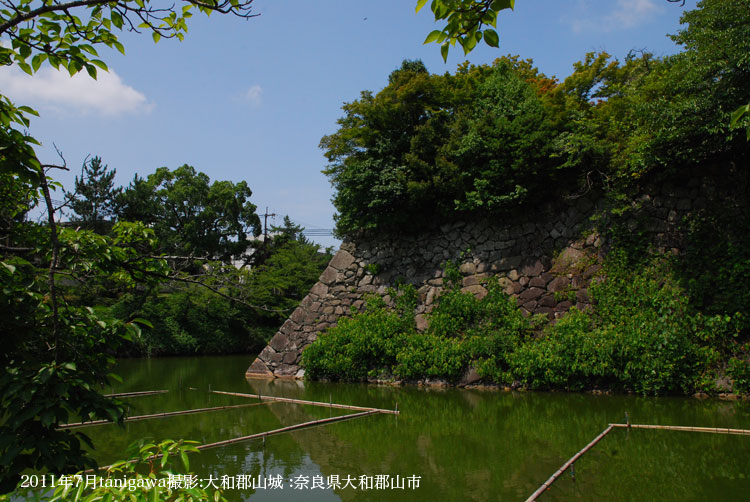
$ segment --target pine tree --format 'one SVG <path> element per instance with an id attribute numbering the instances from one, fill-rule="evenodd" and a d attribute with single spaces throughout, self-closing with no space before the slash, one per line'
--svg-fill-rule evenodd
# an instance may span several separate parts
<path id="1" fill-rule="evenodd" d="M 122 188 L 114 188 L 115 169 L 109 170 L 106 164 L 102 164 L 101 157 L 95 156 L 86 160 L 82 167 L 81 177 L 75 177 L 75 192 L 67 194 L 70 208 L 75 214 L 71 216 L 71 221 L 81 222 L 83 227 L 101 234 L 106 232 L 110 225 L 110 221 L 115 212 L 115 201 Z"/>

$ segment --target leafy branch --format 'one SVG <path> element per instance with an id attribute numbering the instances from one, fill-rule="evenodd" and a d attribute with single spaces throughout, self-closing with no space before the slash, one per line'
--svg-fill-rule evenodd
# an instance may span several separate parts
<path id="1" fill-rule="evenodd" d="M 150 31 L 155 42 L 163 38 L 175 38 L 182 40 L 188 29 L 186 20 L 196 11 L 209 15 L 213 12 L 231 14 L 245 19 L 259 15 L 252 13 L 252 0 L 183 0 L 181 8 L 174 4 L 162 6 L 156 5 L 150 0 L 76 0 L 69 2 L 60 2 L 56 0 L 0 0 L 0 37 L 4 36 L 10 39 L 10 47 L 0 47 L 0 63 L 8 65 L 16 63 L 25 73 L 32 74 L 37 71 L 45 61 L 57 69 L 64 67 L 72 75 L 84 69 L 95 79 L 98 68 L 107 71 L 107 65 L 99 58 L 95 45 L 104 45 L 124 53 L 124 49 L 114 30 L 124 30 L 139 33 L 143 30 Z"/>

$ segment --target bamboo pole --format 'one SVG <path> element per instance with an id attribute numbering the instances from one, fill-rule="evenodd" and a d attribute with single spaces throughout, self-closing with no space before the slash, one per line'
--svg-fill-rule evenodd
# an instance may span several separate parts
<path id="1" fill-rule="evenodd" d="M 355 410 L 364 411 L 376 411 L 380 413 L 393 414 L 397 415 L 401 412 L 397 410 L 390 410 L 375 408 L 341 404 L 335 403 L 327 403 L 289 398 L 269 396 L 262 396 L 259 394 L 252 394 L 217 391 L 210 391 L 210 392 L 219 394 L 237 396 L 258 399 L 262 401 L 269 400 L 274 401 L 327 407 L 334 408 Z"/>
<path id="2" fill-rule="evenodd" d="M 154 390 L 150 391 L 146 391 L 132 392 L 120 393 L 108 394 L 104 397 L 115 397 L 119 398 L 124 397 L 130 397 L 151 395 L 158 394 L 168 393 L 168 390 Z"/>
<path id="3" fill-rule="evenodd" d="M 197 450 L 202 450 L 236 443 L 254 439 L 262 438 L 265 445 L 265 438 L 268 436 L 285 433 L 304 428 L 317 426 L 339 421 L 349 420 L 380 413 L 377 409 L 373 409 L 346 415 L 333 417 L 301 423 L 273 430 L 211 443 L 196 446 Z M 83 474 L 109 469 L 112 465 L 85 470 Z M 163 454 L 157 454 L 149 457 L 149 460 L 161 458 Z M 135 459 L 128 462 L 134 463 L 139 460 Z M 261 403 L 252 403 L 256 405 Z"/>
<path id="4" fill-rule="evenodd" d="M 271 404 L 269 403 L 250 403 L 248 404 L 232 405 L 207 408 L 203 408 L 160 413 L 129 417 L 125 418 L 124 422 L 161 418 L 172 416 L 184 415 L 211 411 L 222 410 L 260 405 L 261 404 Z M 57 427 L 58 430 L 72 428 L 108 424 L 114 423 L 109 420 L 98 420 L 94 421 L 64 424 Z"/>
<path id="5" fill-rule="evenodd" d="M 206 444 L 197 446 L 199 450 L 228 445 L 253 439 L 264 438 L 269 436 L 293 431 L 304 428 L 327 424 L 329 423 L 363 417 L 380 413 L 378 409 L 372 409 L 366 411 L 345 415 L 326 418 L 297 424 L 273 430 L 236 438 Z"/>
<path id="6" fill-rule="evenodd" d="M 701 432 L 725 434 L 744 435 L 750 435 L 750 430 L 742 429 L 718 428 L 684 426 L 655 425 L 634 424 L 611 424 L 612 426 L 620 428 L 625 427 L 644 429 L 671 430 L 693 432 Z"/>
<path id="7" fill-rule="evenodd" d="M 615 424 L 610 424 L 607 428 L 582 449 L 567 461 L 525 501 L 528 502 L 533 502 L 561 476 L 569 466 L 570 466 L 579 458 L 594 446 L 612 430 Z"/>

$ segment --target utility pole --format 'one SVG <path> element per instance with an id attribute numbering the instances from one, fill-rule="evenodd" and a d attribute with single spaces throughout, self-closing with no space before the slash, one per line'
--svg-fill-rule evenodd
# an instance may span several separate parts
<path id="1" fill-rule="evenodd" d="M 264 228 L 263 232 L 264 238 L 263 244 L 266 245 L 266 241 L 268 237 L 267 223 L 267 219 L 269 216 L 274 217 L 277 215 L 274 213 L 269 214 L 268 212 L 268 208 L 267 206 L 264 215 Z"/>

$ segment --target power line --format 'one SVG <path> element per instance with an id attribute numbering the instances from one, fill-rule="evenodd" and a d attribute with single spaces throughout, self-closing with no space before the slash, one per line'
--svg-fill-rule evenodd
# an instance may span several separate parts
<path id="1" fill-rule="evenodd" d="M 304 236 L 309 237 L 329 236 L 333 236 L 333 229 L 306 229 L 301 232 Z"/>

